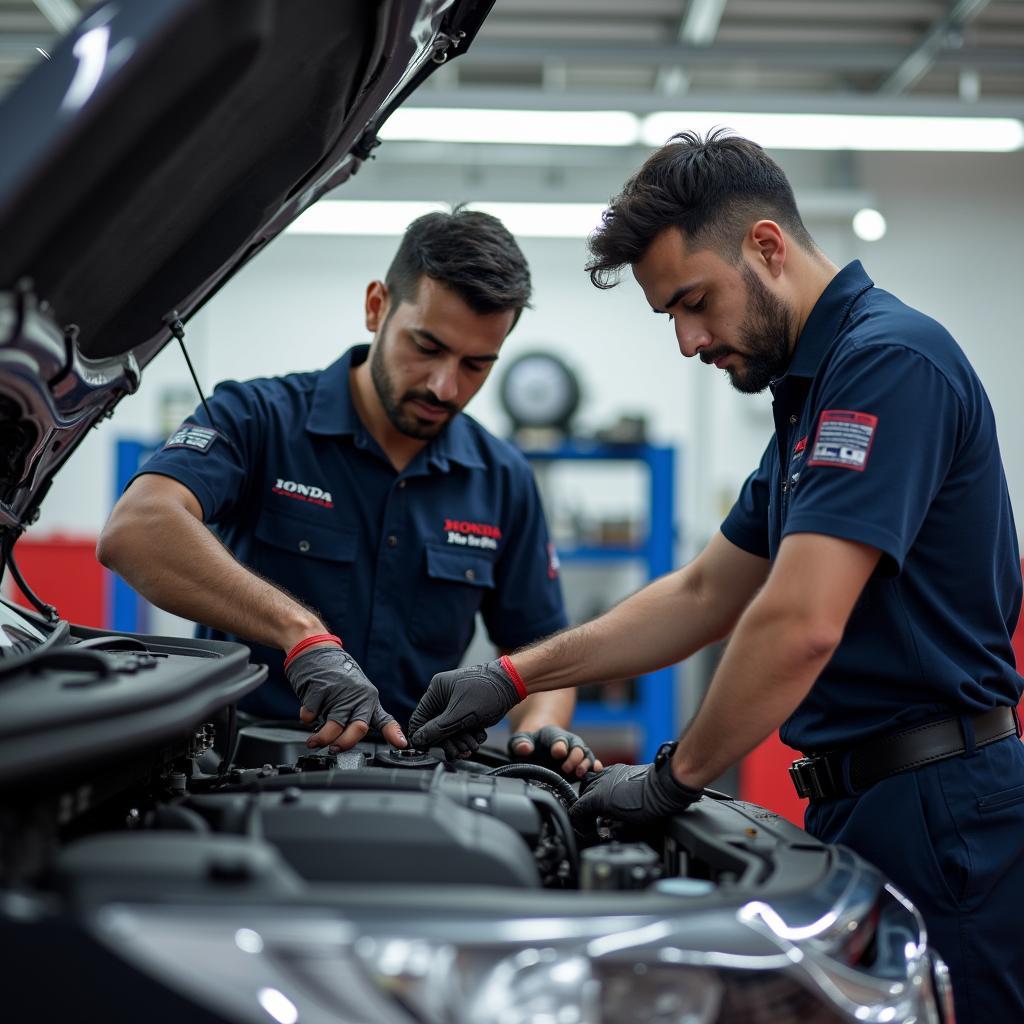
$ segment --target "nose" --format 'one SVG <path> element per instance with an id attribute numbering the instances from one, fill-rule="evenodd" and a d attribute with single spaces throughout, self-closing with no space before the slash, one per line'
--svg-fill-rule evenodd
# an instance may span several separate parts
<path id="1" fill-rule="evenodd" d="M 454 401 L 458 393 L 458 360 L 439 360 L 432 368 L 426 385 L 438 401 L 445 402 Z"/>
<path id="2" fill-rule="evenodd" d="M 688 358 L 698 355 L 700 351 L 711 344 L 711 339 L 707 331 L 701 326 L 694 323 L 690 320 L 676 319 L 674 323 L 678 347 L 682 355 Z"/>

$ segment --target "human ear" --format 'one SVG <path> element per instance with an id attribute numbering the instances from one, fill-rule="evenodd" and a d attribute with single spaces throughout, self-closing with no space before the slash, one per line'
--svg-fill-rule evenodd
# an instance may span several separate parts
<path id="1" fill-rule="evenodd" d="M 386 285 L 378 279 L 369 283 L 366 290 L 364 310 L 365 316 L 365 326 L 368 331 L 376 333 L 386 318 L 389 307 L 389 294 Z"/>
<path id="2" fill-rule="evenodd" d="M 780 276 L 785 265 L 787 254 L 787 241 L 783 231 L 776 222 L 769 220 L 758 220 L 749 230 L 744 244 L 756 261 L 762 263 L 773 277 Z"/>

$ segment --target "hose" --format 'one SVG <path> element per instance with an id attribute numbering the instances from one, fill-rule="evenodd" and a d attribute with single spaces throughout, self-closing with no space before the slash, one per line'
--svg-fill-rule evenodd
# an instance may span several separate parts
<path id="1" fill-rule="evenodd" d="M 491 776 L 500 776 L 525 779 L 537 782 L 555 790 L 560 799 L 570 808 L 579 798 L 568 781 L 557 773 L 542 766 L 526 763 L 511 763 L 490 770 L 484 774 Z"/>

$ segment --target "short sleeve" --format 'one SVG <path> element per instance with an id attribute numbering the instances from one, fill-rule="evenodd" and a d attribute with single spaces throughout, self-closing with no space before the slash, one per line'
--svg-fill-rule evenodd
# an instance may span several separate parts
<path id="1" fill-rule="evenodd" d="M 163 447 L 144 463 L 135 477 L 153 473 L 170 477 L 180 482 L 194 494 L 202 507 L 204 522 L 215 523 L 229 515 L 246 492 L 252 478 L 252 467 L 260 464 L 260 452 L 264 450 L 263 435 L 265 428 L 264 418 L 258 414 L 258 399 L 250 385 L 224 381 L 207 401 L 211 415 L 201 406 L 168 438 Z"/>
<path id="2" fill-rule="evenodd" d="M 776 447 L 774 436 L 766 448 L 758 467 L 745 481 L 737 499 L 721 527 L 721 532 L 732 543 L 746 552 L 762 558 L 770 558 L 769 531 L 769 488 Z"/>
<path id="3" fill-rule="evenodd" d="M 951 466 L 964 425 L 963 404 L 945 375 L 922 354 L 899 344 L 852 347 L 833 362 L 816 396 L 806 459 L 793 488 L 783 536 L 803 532 L 819 533 L 871 545 L 884 553 L 883 573 L 898 573 Z"/>
<path id="4" fill-rule="evenodd" d="M 509 525 L 503 536 L 503 549 L 496 570 L 496 587 L 485 597 L 481 610 L 489 637 L 498 648 L 509 650 L 531 643 L 568 625 L 562 593 L 557 554 L 549 535 L 545 516 L 532 472 L 527 464 L 513 465 L 511 471 L 513 481 Z"/>

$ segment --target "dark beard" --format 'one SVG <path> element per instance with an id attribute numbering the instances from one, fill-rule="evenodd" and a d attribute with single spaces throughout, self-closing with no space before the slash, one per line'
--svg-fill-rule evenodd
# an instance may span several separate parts
<path id="1" fill-rule="evenodd" d="M 741 268 L 749 298 L 749 312 L 740 329 L 740 340 L 744 350 L 739 356 L 742 365 L 735 369 L 728 369 L 731 383 L 736 390 L 746 394 L 760 393 L 774 380 L 782 376 L 790 363 L 791 311 L 783 301 L 772 294 L 745 263 Z"/>
<path id="2" fill-rule="evenodd" d="M 370 360 L 371 379 L 388 420 L 400 433 L 418 440 L 432 441 L 446 426 L 450 419 L 436 422 L 425 422 L 403 407 L 406 401 L 416 400 L 448 410 L 452 416 L 459 410 L 451 403 L 439 402 L 430 391 L 407 391 L 401 399 L 397 398 L 392 380 L 388 375 L 383 353 L 388 340 L 387 334 L 391 316 L 390 312 L 381 329 L 379 342 L 373 351 Z"/>

